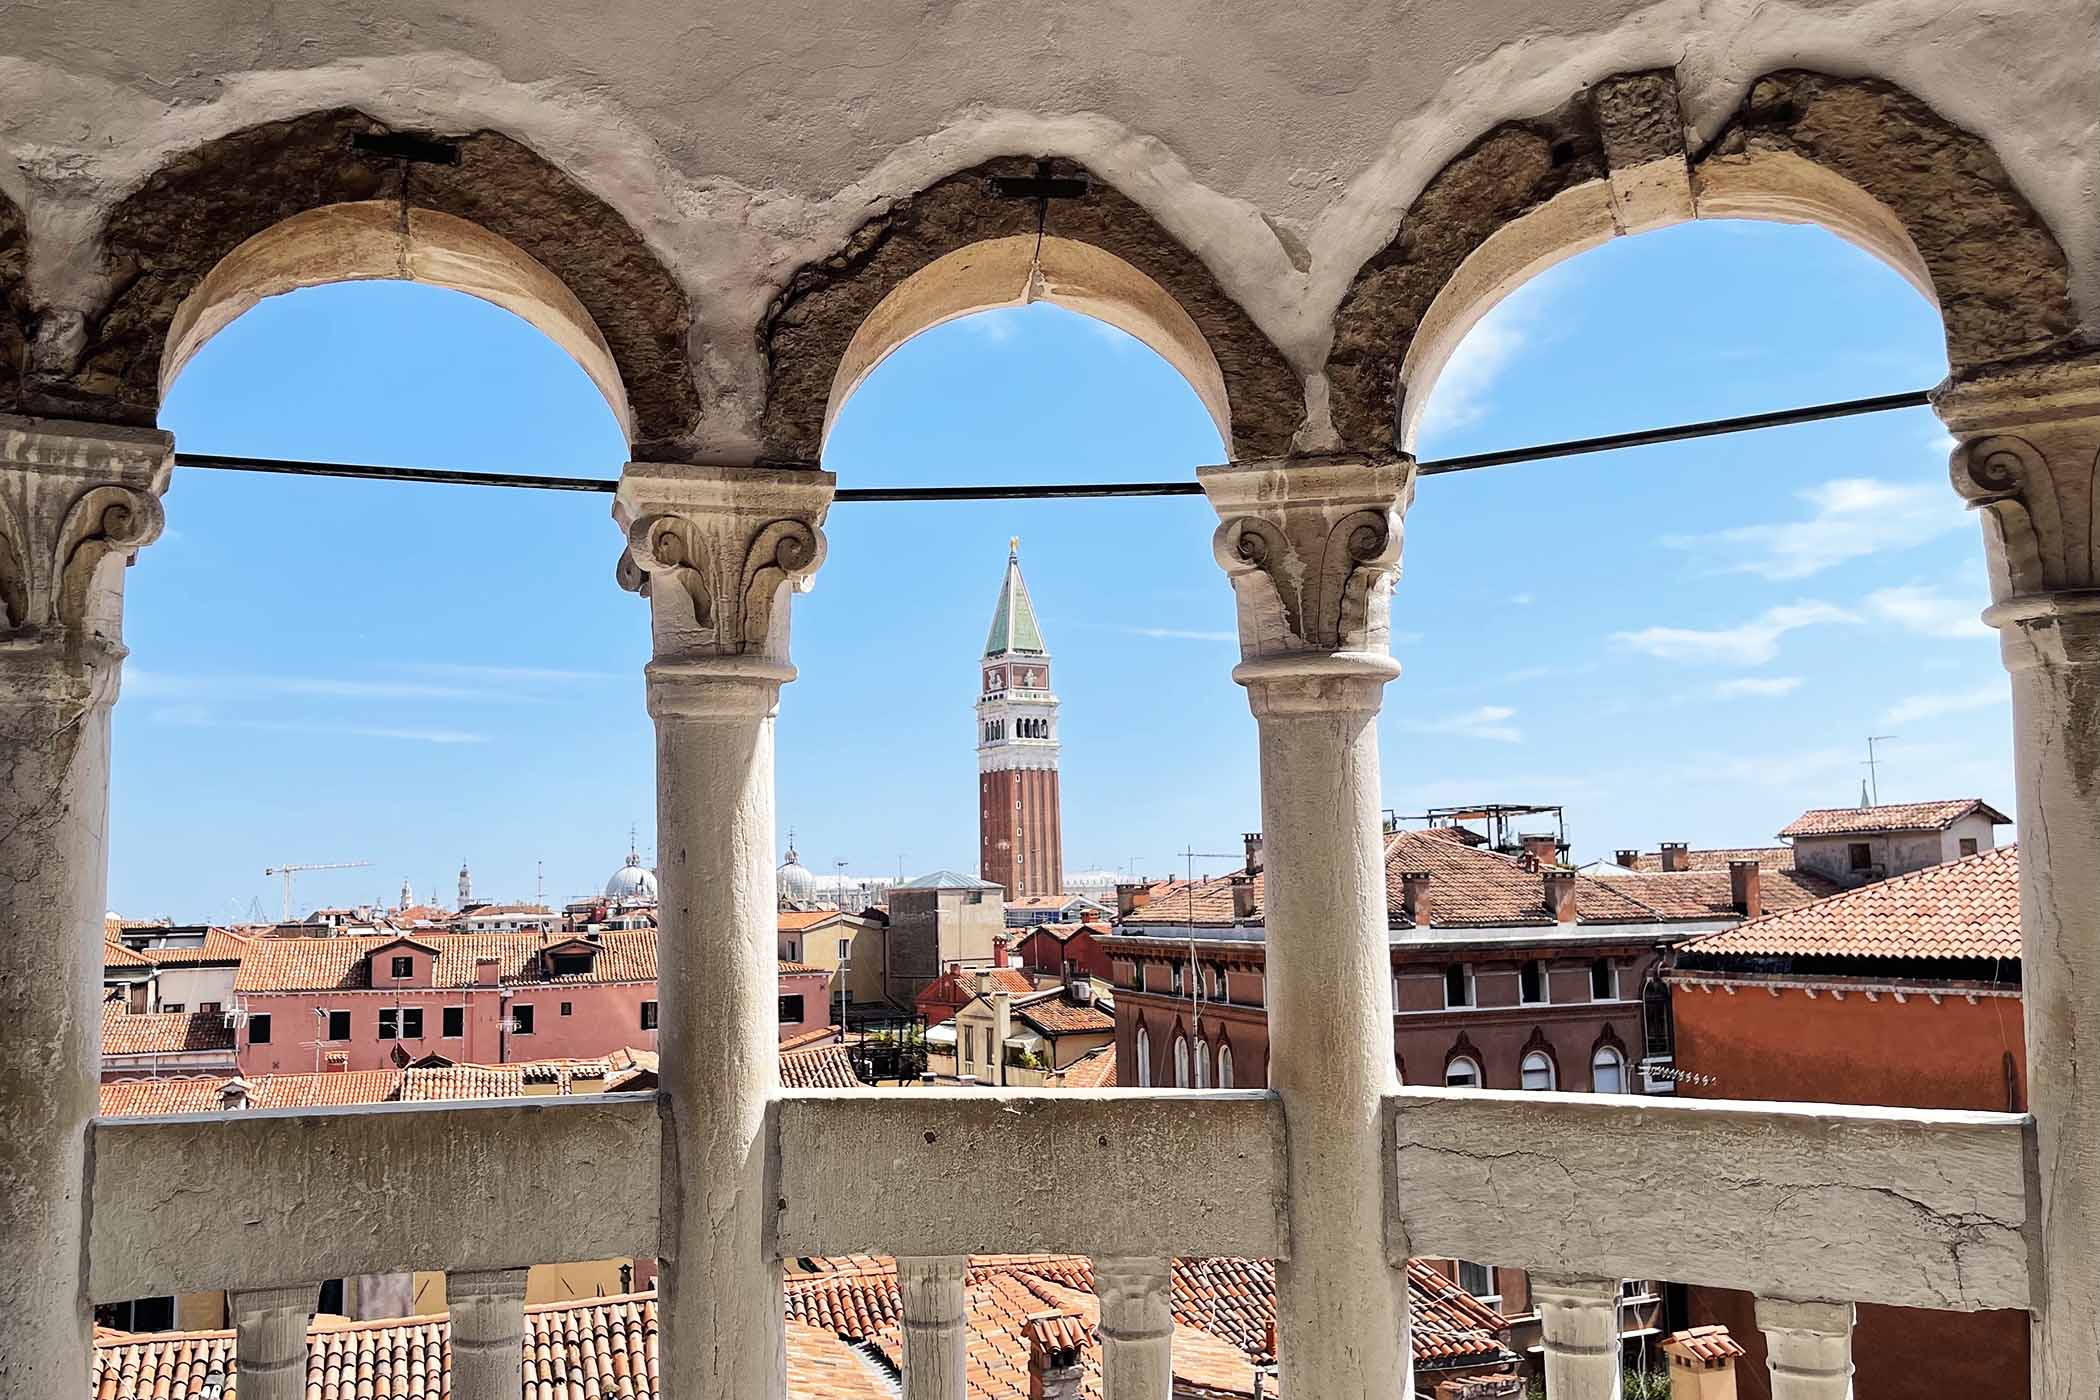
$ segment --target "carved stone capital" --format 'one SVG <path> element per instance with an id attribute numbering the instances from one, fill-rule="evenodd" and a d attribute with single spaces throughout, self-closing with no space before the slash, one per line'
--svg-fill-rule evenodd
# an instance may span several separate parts
<path id="1" fill-rule="evenodd" d="M 1199 480 L 1223 520 L 1213 538 L 1214 553 L 1236 590 L 1242 663 L 1234 675 L 1241 683 L 1267 690 L 1288 677 L 1315 680 L 1319 686 L 1360 681 L 1383 683 L 1399 670 L 1390 657 L 1390 594 L 1399 572 L 1405 511 L 1412 500 L 1415 476 L 1413 460 L 1348 454 L 1235 464 L 1198 471 Z"/>
<path id="2" fill-rule="evenodd" d="M 2100 387 L 2100 359 L 2023 365 L 1949 385 L 1935 394 L 1935 407 L 1958 441 L 1950 462 L 1953 485 L 1982 517 L 1994 604 L 1986 619 L 2001 627 L 2049 612 L 2032 601 L 2100 587 Z"/>
<path id="3" fill-rule="evenodd" d="M 788 660 L 790 593 L 807 591 L 826 550 L 821 525 L 836 485 L 833 474 L 815 470 L 632 463 L 624 473 L 614 500 L 613 516 L 628 536 L 617 569 L 620 585 L 643 595 L 650 603 L 654 644 L 652 691 L 716 677 L 751 683 L 733 688 L 765 690 L 793 677 Z"/>
<path id="4" fill-rule="evenodd" d="M 158 536 L 165 520 L 159 499 L 173 472 L 172 438 L 164 432 L 0 415 L 0 657 L 12 671 L 55 668 L 66 673 L 103 675 L 124 655 L 121 634 L 122 572 L 140 548 Z"/>

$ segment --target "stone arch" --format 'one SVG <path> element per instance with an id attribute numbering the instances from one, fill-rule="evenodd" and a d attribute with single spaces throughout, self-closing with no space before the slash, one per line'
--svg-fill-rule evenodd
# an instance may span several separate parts
<path id="1" fill-rule="evenodd" d="M 1479 1072 L 1479 1087 L 1487 1087 L 1487 1061 L 1485 1055 L 1471 1040 L 1467 1032 L 1461 1030 L 1445 1053 L 1442 1063 L 1443 1075 L 1436 1081 L 1440 1085 L 1448 1082 L 1448 1075 L 1452 1064 L 1462 1059 L 1471 1062 Z"/>
<path id="2" fill-rule="evenodd" d="M 1362 266 L 1338 309 L 1327 367 L 1334 425 L 1350 448 L 1411 450 L 1414 424 L 1444 362 L 1480 316 L 1517 285 L 1553 264 L 1614 237 L 1696 218 L 1750 218 L 1819 224 L 1889 263 L 1940 308 L 1954 371 L 2044 353 L 2067 343 L 2075 328 L 2063 251 L 1984 140 L 1948 122 L 1907 92 L 1883 81 L 1783 69 L 1752 82 L 1741 107 L 1703 151 L 1689 150 L 1674 77 L 1666 72 L 1630 73 L 1599 82 L 1545 117 L 1499 124 L 1447 164 L 1414 199 L 1391 242 Z"/>
<path id="3" fill-rule="evenodd" d="M 103 233 L 115 291 L 86 326 L 85 346 L 64 394 L 114 406 L 114 417 L 149 423 L 174 372 L 213 333 L 263 296 L 325 282 L 385 277 L 447 285 L 502 305 L 541 328 L 573 355 L 606 393 L 638 459 L 678 455 L 697 430 L 701 409 L 686 350 L 692 315 L 684 291 L 622 217 L 528 147 L 488 129 L 439 140 L 457 161 L 423 161 L 357 150 L 355 138 L 392 135 L 385 125 L 355 110 L 337 109 L 247 128 L 207 143 L 170 161 L 112 211 Z"/>
<path id="4" fill-rule="evenodd" d="M 1559 1062 L 1557 1048 L 1544 1032 L 1542 1027 L 1535 1024 L 1529 1036 L 1518 1052 L 1521 1084 L 1521 1068 L 1524 1062 L 1535 1054 L 1543 1056 L 1550 1066 L 1555 1087 L 1559 1087 L 1565 1083 L 1563 1069 Z"/>
<path id="5" fill-rule="evenodd" d="M 27 269 L 28 251 L 26 221 L 22 209 L 0 192 L 0 411 L 19 408 L 27 364 L 27 328 L 30 318 L 27 294 Z"/>
<path id="6" fill-rule="evenodd" d="M 836 253 L 798 269 L 769 309 L 759 333 L 768 379 L 763 434 L 770 459 L 815 462 L 838 408 L 881 359 L 921 330 L 971 312 L 1038 299 L 1059 303 L 1116 325 L 1147 344 L 1186 376 L 1211 413 L 1233 457 L 1285 454 L 1304 417 L 1303 383 L 1284 357 L 1197 257 L 1132 200 L 1076 162 L 1005 157 L 953 174 L 898 202 L 860 227 Z M 1039 279 L 1031 277 L 1036 262 L 1038 202 L 993 194 L 993 178 L 1036 175 L 1040 169 L 1055 178 L 1086 179 L 1086 195 L 1049 201 L 1043 215 Z"/>

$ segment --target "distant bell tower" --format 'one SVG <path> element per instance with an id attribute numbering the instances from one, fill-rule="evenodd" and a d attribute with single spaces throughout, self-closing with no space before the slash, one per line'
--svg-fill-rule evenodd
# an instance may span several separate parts
<path id="1" fill-rule="evenodd" d="M 458 881 L 458 894 L 459 908 L 463 910 L 472 903 L 472 895 L 471 878 L 467 864 L 463 862 Z"/>
<path id="2" fill-rule="evenodd" d="M 1001 884 L 1010 898 L 1061 893 L 1062 861 L 1059 778 L 1058 699 L 1051 689 L 1049 657 L 1020 569 L 1017 538 L 1010 542 L 1010 553 L 981 662 L 981 685 L 976 707 L 979 729 L 981 878 Z"/>

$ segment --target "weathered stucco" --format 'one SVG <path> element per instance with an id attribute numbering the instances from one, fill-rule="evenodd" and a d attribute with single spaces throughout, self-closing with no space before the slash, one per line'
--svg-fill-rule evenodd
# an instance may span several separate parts
<path id="1" fill-rule="evenodd" d="M 26 358 L 26 327 L 29 317 L 27 277 L 28 250 L 26 222 L 20 208 L 11 200 L 0 194 L 0 412 L 12 412 L 18 403 L 21 380 Z"/>

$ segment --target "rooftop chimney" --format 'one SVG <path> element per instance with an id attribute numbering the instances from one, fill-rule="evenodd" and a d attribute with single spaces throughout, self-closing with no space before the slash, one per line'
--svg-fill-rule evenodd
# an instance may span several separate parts
<path id="1" fill-rule="evenodd" d="M 1426 871 L 1410 871 L 1402 874 L 1402 895 L 1403 911 L 1407 918 L 1418 927 L 1428 927 L 1431 921 L 1431 873 Z"/>
<path id="2" fill-rule="evenodd" d="M 1536 864 L 1542 867 L 1558 864 L 1558 845 L 1555 837 L 1549 833 L 1519 835 L 1519 841 L 1524 851 Z"/>
<path id="3" fill-rule="evenodd" d="M 1256 900 L 1256 886 L 1253 874 L 1235 873 L 1230 878 L 1234 921 L 1248 920 L 1254 917 Z"/>
<path id="4" fill-rule="evenodd" d="M 993 983 L 990 998 L 994 1021 L 993 1033 L 994 1041 L 990 1079 L 991 1084 L 1003 1086 L 1007 1082 L 1006 1053 L 1007 1040 L 1012 1035 L 1011 994 L 1003 981 Z"/>
<path id="5" fill-rule="evenodd" d="M 1147 893 L 1149 886 L 1143 882 L 1119 882 L 1116 887 L 1116 906 L 1119 917 L 1127 917 L 1148 903 Z"/>
<path id="6" fill-rule="evenodd" d="M 1052 1312 L 1032 1315 L 1024 1325 L 1029 1345 L 1028 1400 L 1078 1400 L 1082 1393 L 1083 1368 L 1081 1358 L 1087 1330 L 1080 1318 L 1072 1314 Z"/>
<path id="7" fill-rule="evenodd" d="M 251 1107 L 251 1086 L 245 1078 L 235 1075 L 222 1086 L 219 1092 L 221 1109 L 227 1111 L 238 1111 Z"/>
<path id="8" fill-rule="evenodd" d="M 1659 1349 L 1668 1357 L 1672 1400 L 1737 1400 L 1735 1362 L 1746 1353 L 1724 1325 L 1709 1325 L 1676 1332 L 1662 1339 Z"/>
<path id="9" fill-rule="evenodd" d="M 1615 852 L 1615 863 L 1619 866 L 1626 869 L 1636 869 L 1638 865 L 1640 852 L 1636 849 L 1620 849 Z"/>
<path id="10" fill-rule="evenodd" d="M 1753 860 L 1730 860 L 1729 868 L 1732 905 L 1737 913 L 1747 918 L 1758 918 L 1764 913 L 1761 894 L 1761 866 L 1759 861 Z"/>
<path id="11" fill-rule="evenodd" d="M 1682 872 L 1690 869 L 1689 850 L 1688 843 L 1678 842 L 1665 842 L 1660 845 L 1661 867 L 1666 872 Z"/>
<path id="12" fill-rule="evenodd" d="M 482 986 L 496 986 L 500 979 L 500 960 L 492 956 L 478 956 L 475 960 L 475 984 Z"/>
<path id="13" fill-rule="evenodd" d="M 1557 924 L 1573 923 L 1577 918 L 1576 875 L 1572 870 L 1546 870 L 1542 876 L 1546 908 Z"/>
<path id="14" fill-rule="evenodd" d="M 1008 944 L 1006 935 L 1002 932 L 994 935 L 992 939 L 992 966 L 1001 969 L 1009 967 Z"/>
<path id="15" fill-rule="evenodd" d="M 1247 873 L 1251 875 L 1260 873 L 1262 869 L 1263 840 L 1261 832 L 1250 832 L 1243 835 Z"/>
<path id="16" fill-rule="evenodd" d="M 1491 1373 L 1452 1378 L 1439 1382 L 1435 1392 L 1435 1400 L 1500 1400 L 1504 1397 L 1515 1397 L 1524 1395 L 1524 1380 L 1514 1373 Z"/>

